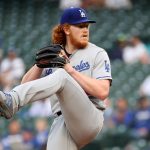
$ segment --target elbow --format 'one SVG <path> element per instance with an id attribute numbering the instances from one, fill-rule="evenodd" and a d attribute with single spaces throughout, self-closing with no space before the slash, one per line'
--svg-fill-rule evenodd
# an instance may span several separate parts
<path id="1" fill-rule="evenodd" d="M 22 84 L 26 82 L 24 80 L 26 79 L 22 78 L 21 83 L 19 84 Z"/>
<path id="2" fill-rule="evenodd" d="M 99 92 L 97 96 L 97 98 L 103 101 L 104 100 L 109 96 L 109 91 L 102 91 L 104 92 Z"/>
<path id="3" fill-rule="evenodd" d="M 104 100 L 109 96 L 110 88 L 110 81 L 108 80 L 104 80 L 102 81 L 98 81 L 102 84 L 99 84 L 99 86 L 97 86 L 97 98 L 103 101 Z M 102 82 L 103 83 L 101 83 L 101 82 Z"/>

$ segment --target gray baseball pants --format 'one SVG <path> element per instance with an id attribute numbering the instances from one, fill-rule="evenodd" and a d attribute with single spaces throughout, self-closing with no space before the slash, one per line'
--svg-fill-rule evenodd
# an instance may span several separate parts
<path id="1" fill-rule="evenodd" d="M 61 109 L 62 115 L 56 118 L 55 119 L 50 130 L 50 132 L 47 144 L 47 150 L 78 150 L 85 145 L 94 139 L 99 132 L 102 128 L 103 124 L 103 112 L 95 107 L 79 84 L 63 69 L 58 69 L 52 74 L 42 78 L 32 81 L 26 83 L 18 86 L 13 89 L 11 93 L 14 98 L 15 102 L 13 104 L 14 110 L 18 110 L 21 107 L 29 103 L 49 97 L 54 94 L 55 94 L 59 97 L 59 101 Z M 41 110 L 36 110 L 39 111 Z"/>

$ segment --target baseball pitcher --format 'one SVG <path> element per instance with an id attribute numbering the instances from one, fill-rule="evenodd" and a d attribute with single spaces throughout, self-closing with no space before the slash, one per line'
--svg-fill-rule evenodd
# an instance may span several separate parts
<path id="1" fill-rule="evenodd" d="M 89 42 L 89 25 L 96 22 L 88 19 L 86 11 L 81 8 L 74 8 L 72 7 L 67 9 L 62 13 L 59 24 L 53 29 L 52 36 L 52 40 L 53 44 L 40 49 L 36 54 L 35 64 L 24 76 L 22 80 L 22 84 L 17 86 L 8 93 L 0 92 L 0 115 L 8 119 L 12 117 L 22 107 L 29 103 L 49 97 L 51 102 L 53 114 L 56 116 L 50 130 L 50 132 L 47 144 L 47 150 L 79 150 L 94 139 L 101 131 L 103 124 L 103 113 L 105 108 L 102 104 L 104 100 L 108 97 L 112 78 L 111 75 L 111 68 L 109 58 L 105 50 Z M 44 73 L 45 76 L 40 77 Z"/>

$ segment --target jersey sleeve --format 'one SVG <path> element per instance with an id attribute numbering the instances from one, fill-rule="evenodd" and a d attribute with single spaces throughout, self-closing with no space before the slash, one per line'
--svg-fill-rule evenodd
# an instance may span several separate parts
<path id="1" fill-rule="evenodd" d="M 102 51 L 100 52 L 96 55 L 93 67 L 92 77 L 98 79 L 108 79 L 112 80 L 111 71 L 111 66 L 109 58 L 107 53 L 105 52 L 107 51 Z"/>

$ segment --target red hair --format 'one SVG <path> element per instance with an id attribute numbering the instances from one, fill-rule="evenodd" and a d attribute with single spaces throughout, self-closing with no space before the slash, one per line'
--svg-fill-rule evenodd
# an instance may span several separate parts
<path id="1" fill-rule="evenodd" d="M 55 44 L 59 44 L 63 46 L 67 45 L 66 44 L 66 37 L 65 33 L 63 29 L 63 26 L 62 25 L 58 25 L 54 27 L 52 31 L 52 43 Z"/>

